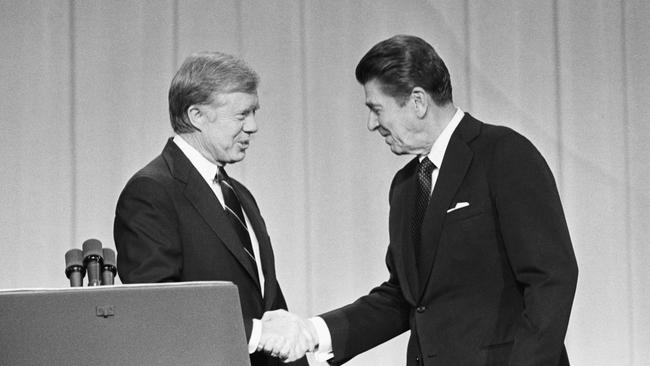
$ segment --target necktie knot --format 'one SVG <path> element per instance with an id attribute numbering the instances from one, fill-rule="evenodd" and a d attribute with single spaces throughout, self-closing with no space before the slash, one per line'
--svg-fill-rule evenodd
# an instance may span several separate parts
<path id="1" fill-rule="evenodd" d="M 433 171 L 436 167 L 436 165 L 427 157 L 425 157 L 419 164 L 417 170 L 418 168 L 418 176 L 420 177 L 424 176 L 428 176 L 430 181 L 430 175 L 431 177 Z"/>
<path id="2" fill-rule="evenodd" d="M 214 179 L 217 183 L 221 184 L 222 181 L 226 181 L 227 182 L 229 178 L 223 166 L 219 166 L 216 174 Z"/>

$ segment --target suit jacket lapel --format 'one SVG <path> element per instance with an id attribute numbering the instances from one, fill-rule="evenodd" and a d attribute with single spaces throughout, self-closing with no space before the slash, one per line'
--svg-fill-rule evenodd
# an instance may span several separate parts
<path id="1" fill-rule="evenodd" d="M 394 230 L 396 236 L 391 238 L 391 244 L 394 249 L 396 270 L 400 279 L 402 290 L 407 301 L 415 304 L 419 290 L 419 281 L 417 271 L 413 270 L 416 266 L 415 255 L 411 230 L 411 224 L 415 202 L 416 183 L 415 174 L 415 168 L 417 165 L 417 159 L 413 159 L 403 170 L 404 175 L 404 179 L 394 184 L 391 200 L 391 211 L 389 220 L 391 228 L 391 237 Z"/>
<path id="2" fill-rule="evenodd" d="M 244 193 L 245 188 L 238 182 L 233 180 L 238 193 L 241 192 L 239 196 L 241 203 L 255 233 L 259 246 L 259 254 L 260 258 L 256 258 L 261 264 L 265 280 L 264 299 L 265 304 L 272 304 L 275 300 L 277 293 L 277 286 L 275 284 L 276 278 L 274 262 L 274 258 L 271 245 L 264 222 L 261 216 L 252 196 Z"/>
<path id="3" fill-rule="evenodd" d="M 478 134 L 478 123 L 467 113 L 452 135 L 444 155 L 443 162 L 423 221 L 422 232 L 422 239 L 425 244 L 422 254 L 422 266 L 418 269 L 421 282 L 420 293 L 420 298 L 423 296 L 432 272 L 441 235 L 445 216 L 453 198 L 463 180 L 473 158 L 473 153 L 466 143 Z"/>
<path id="4" fill-rule="evenodd" d="M 221 204 L 205 181 L 187 158 L 170 138 L 163 152 L 163 156 L 170 167 L 171 173 L 178 179 L 186 183 L 186 187 L 184 193 L 189 202 L 194 206 L 200 215 L 245 269 L 260 288 L 260 285 L 256 274 L 257 270 L 245 251 L 234 229 L 231 225 Z"/>

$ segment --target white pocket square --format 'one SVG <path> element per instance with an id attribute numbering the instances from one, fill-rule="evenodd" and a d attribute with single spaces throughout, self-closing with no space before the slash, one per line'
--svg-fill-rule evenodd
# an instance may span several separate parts
<path id="1" fill-rule="evenodd" d="M 447 213 L 449 213 L 462 208 L 470 206 L 468 202 L 459 202 L 452 208 L 447 210 Z"/>

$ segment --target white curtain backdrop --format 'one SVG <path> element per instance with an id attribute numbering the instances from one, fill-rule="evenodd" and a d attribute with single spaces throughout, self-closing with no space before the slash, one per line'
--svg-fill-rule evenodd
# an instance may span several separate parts
<path id="1" fill-rule="evenodd" d="M 650 292 L 643 289 L 650 279 L 650 193 L 650 123 L 650 46 L 650 2 L 643 0 L 522 0 L 465 1 L 385 0 L 333 1 L 249 0 L 191 1 L 171 0 L 129 1 L 0 0 L 0 162 L 0 288 L 67 287 L 63 253 L 92 237 L 113 248 L 112 224 L 116 199 L 128 178 L 161 151 L 171 131 L 167 113 L 167 91 L 172 75 L 189 52 L 214 49 L 243 56 L 261 75 L 259 130 L 246 159 L 230 169 L 231 175 L 243 181 L 256 197 L 269 228 L 277 260 L 277 271 L 291 309 L 306 317 L 349 303 L 387 278 L 384 257 L 387 246 L 388 189 L 392 176 L 409 158 L 393 156 L 378 135 L 367 132 L 363 91 L 354 78 L 354 67 L 363 54 L 377 42 L 398 33 L 418 35 L 436 47 L 451 71 L 455 103 L 481 120 L 512 127 L 530 138 L 545 156 L 558 181 L 580 269 L 579 283 L 566 342 L 572 365 L 650 365 Z M 355 358 L 349 365 L 399 365 L 405 362 L 405 335 Z"/>

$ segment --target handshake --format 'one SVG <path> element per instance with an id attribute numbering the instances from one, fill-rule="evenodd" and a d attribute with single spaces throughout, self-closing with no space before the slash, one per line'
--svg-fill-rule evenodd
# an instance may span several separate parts
<path id="1" fill-rule="evenodd" d="M 303 357 L 306 353 L 315 351 L 319 343 L 317 330 L 310 320 L 302 318 L 296 315 L 283 310 L 266 311 L 261 320 L 261 334 L 257 348 L 257 351 L 262 351 L 274 357 L 278 357 L 285 363 L 294 361 Z"/>

